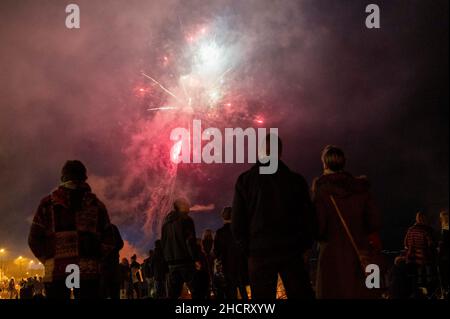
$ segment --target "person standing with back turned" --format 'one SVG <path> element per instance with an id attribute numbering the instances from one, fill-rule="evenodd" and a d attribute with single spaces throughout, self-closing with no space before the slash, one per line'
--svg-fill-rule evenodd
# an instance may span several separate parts
<path id="1" fill-rule="evenodd" d="M 381 244 L 378 234 L 380 227 L 380 217 L 371 194 L 368 180 L 364 177 L 355 177 L 344 171 L 346 158 L 343 151 L 336 146 L 326 146 L 322 153 L 323 175 L 315 179 L 313 183 L 313 200 L 318 218 L 318 237 L 320 244 L 316 288 L 316 296 L 321 299 L 372 299 L 376 294 L 365 286 L 365 274 L 359 257 L 362 252 L 375 251 L 381 251 Z M 347 230 L 351 235 L 351 240 Z M 343 221 L 348 228 L 344 226 Z"/>
<path id="2" fill-rule="evenodd" d="M 312 204 L 310 198 L 308 184 L 302 176 L 290 170 L 280 159 L 278 169 L 274 174 L 260 174 L 260 165 L 267 165 L 259 162 L 247 171 L 240 175 L 236 183 L 232 211 L 231 229 L 234 238 L 248 257 L 249 273 L 252 299 L 272 299 L 276 297 L 278 273 L 282 279 L 288 298 L 295 299 L 312 299 L 314 296 L 309 277 L 304 264 L 304 252 L 311 248 L 314 230 L 314 217 Z M 276 144 L 278 141 L 278 158 L 282 156 L 282 144 L 279 138 L 275 136 Z M 266 136 L 266 154 L 270 154 L 270 146 L 271 134 Z"/>

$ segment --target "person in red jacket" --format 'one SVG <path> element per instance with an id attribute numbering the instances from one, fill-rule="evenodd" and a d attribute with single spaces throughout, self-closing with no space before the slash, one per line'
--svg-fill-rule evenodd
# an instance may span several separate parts
<path id="1" fill-rule="evenodd" d="M 61 175 L 61 183 L 56 190 L 41 200 L 32 222 L 28 240 L 29 246 L 36 258 L 40 260 L 45 267 L 45 275 L 44 279 L 47 298 L 70 298 L 70 290 L 66 285 L 65 280 L 68 275 L 65 268 L 71 264 L 78 265 L 80 272 L 80 288 L 73 291 L 76 298 L 100 298 L 100 269 L 102 260 L 112 252 L 115 246 L 114 239 L 109 235 L 110 221 L 105 205 L 92 192 L 90 186 L 86 183 L 87 177 L 85 166 L 79 160 L 72 160 L 65 163 Z"/>
<path id="2" fill-rule="evenodd" d="M 360 252 L 373 250 L 381 251 L 381 244 L 378 234 L 381 226 L 379 213 L 375 205 L 367 178 L 363 177 L 355 177 L 344 170 L 346 160 L 344 153 L 340 148 L 333 146 L 326 146 L 322 153 L 323 175 L 315 179 L 313 183 L 313 202 L 315 206 L 318 222 L 318 239 L 320 244 L 317 277 L 316 282 L 316 297 L 322 299 L 341 299 L 372 298 L 375 294 L 365 286 L 365 274 L 357 253 L 353 246 L 349 237 L 333 204 L 331 197 L 333 197 L 347 225 L 357 247 Z"/>
<path id="3" fill-rule="evenodd" d="M 421 287 L 429 289 L 431 287 L 435 254 L 435 244 L 433 239 L 432 228 L 427 225 L 425 215 L 421 212 L 417 212 L 415 220 L 416 220 L 415 224 L 408 229 L 404 241 L 406 251 L 407 263 L 412 273 L 414 293 L 417 293 L 417 289 Z"/>

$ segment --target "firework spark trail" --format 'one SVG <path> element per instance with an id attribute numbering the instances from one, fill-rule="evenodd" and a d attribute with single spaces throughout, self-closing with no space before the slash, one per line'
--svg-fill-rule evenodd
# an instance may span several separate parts
<path id="1" fill-rule="evenodd" d="M 214 82 L 212 86 L 214 87 L 216 83 L 217 83 L 225 77 L 225 75 L 233 69 L 231 66 L 230 68 L 229 68 L 220 75 Z"/>
<path id="2" fill-rule="evenodd" d="M 159 82 L 155 79 L 148 75 L 143 72 L 140 73 L 145 77 L 149 79 L 159 86 L 160 88 L 173 97 L 178 101 L 181 103 L 183 102 L 173 93 L 168 89 L 166 88 Z"/>
<path id="3" fill-rule="evenodd" d="M 171 110 L 178 109 L 178 107 L 169 106 L 165 106 L 163 107 L 158 107 L 152 108 L 148 108 L 147 111 L 151 111 L 166 110 Z"/>
<path id="4" fill-rule="evenodd" d="M 182 139 L 174 145 L 170 152 L 170 162 L 167 164 L 168 170 L 163 174 L 165 179 L 164 186 L 159 188 L 159 192 L 152 194 L 151 201 L 155 205 L 151 207 L 143 226 L 144 233 L 148 236 L 153 236 L 153 239 L 158 238 L 162 224 L 164 214 L 171 210 L 173 201 L 174 203 L 178 168 L 178 164 L 175 163 L 182 150 Z M 146 237 L 144 241 L 151 239 Z"/>

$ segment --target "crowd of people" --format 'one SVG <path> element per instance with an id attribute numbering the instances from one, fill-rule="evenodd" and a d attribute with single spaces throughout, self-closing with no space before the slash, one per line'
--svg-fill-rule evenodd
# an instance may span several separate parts
<path id="1" fill-rule="evenodd" d="M 189 215 L 191 205 L 186 198 L 177 198 L 162 224 L 160 239 L 155 242 L 146 259 L 140 264 L 135 255 L 119 260 L 119 253 L 124 245 L 118 228 L 111 223 L 105 206 L 92 192 L 88 184 L 85 165 L 78 161 L 68 161 L 62 169 L 61 185 L 41 202 L 34 217 L 29 236 L 29 245 L 33 254 L 45 265 L 44 290 L 47 298 L 121 298 L 136 299 L 147 298 L 238 299 L 274 299 L 277 293 L 279 278 L 282 282 L 287 298 L 297 299 L 330 298 L 408 298 L 433 295 L 438 288 L 445 298 L 448 292 L 448 212 L 441 212 L 442 236 L 438 244 L 422 213 L 417 214 L 416 222 L 408 231 L 405 238 L 405 253 L 397 257 L 393 266 L 388 270 L 381 260 L 380 215 L 370 190 L 370 184 L 366 177 L 356 177 L 345 171 L 345 154 L 339 147 L 326 146 L 322 153 L 323 174 L 314 180 L 311 190 L 303 176 L 292 171 L 282 160 L 282 142 L 278 139 L 279 168 L 275 174 L 259 174 L 260 162 L 239 176 L 235 188 L 233 203 L 222 211 L 223 226 L 215 232 L 207 230 L 198 239 L 193 219 Z M 388 284 L 383 280 L 383 289 L 368 289 L 365 279 L 365 265 L 376 262 L 388 275 Z M 80 270 L 80 288 L 68 289 L 65 284 L 67 264 L 77 264 Z M 317 266 L 313 270 L 307 261 L 317 256 Z M 268 154 L 271 143 L 266 143 Z"/>
<path id="2" fill-rule="evenodd" d="M 42 277 L 35 276 L 35 277 L 22 278 L 21 280 L 16 282 L 15 278 L 6 279 L 0 282 L 0 299 L 40 299 L 44 298 L 44 285 Z"/>

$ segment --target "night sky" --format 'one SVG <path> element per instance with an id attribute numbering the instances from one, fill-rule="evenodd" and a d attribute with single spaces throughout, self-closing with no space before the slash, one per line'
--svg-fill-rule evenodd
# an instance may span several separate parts
<path id="1" fill-rule="evenodd" d="M 448 1 L 379 1 L 272 1 L 268 0 L 228 1 L 135 0 L 127 1 L 33 1 L 1 0 L 0 5 L 0 184 L 0 245 L 17 254 L 30 255 L 27 245 L 27 237 L 32 217 L 40 200 L 58 185 L 60 168 L 67 159 L 80 159 L 88 166 L 90 184 L 109 209 L 112 220 L 118 224 L 124 238 L 141 253 L 153 245 L 154 235 L 144 236 L 143 221 L 150 221 L 147 212 L 155 203 L 147 196 L 161 191 L 161 180 L 166 178 L 161 169 L 160 155 L 151 148 L 155 142 L 170 144 L 168 135 L 155 136 L 171 127 L 161 127 L 161 117 L 172 117 L 174 126 L 180 125 L 177 114 L 160 115 L 145 109 L 163 104 L 166 97 L 140 75 L 141 70 L 150 73 L 170 88 L 186 67 L 180 53 L 184 47 L 184 33 L 200 25 L 211 25 L 220 21 L 219 41 L 225 41 L 236 49 L 236 59 L 228 87 L 239 99 L 242 109 L 222 118 L 220 126 L 253 126 L 250 118 L 260 116 L 264 118 L 264 127 L 278 127 L 284 146 L 283 160 L 293 169 L 305 176 L 309 183 L 321 173 L 320 150 L 327 144 L 336 144 L 344 149 L 348 158 L 348 170 L 356 175 L 367 175 L 384 220 L 383 234 L 384 246 L 389 249 L 401 249 L 404 231 L 413 221 L 416 210 L 425 210 L 436 227 L 439 210 L 448 208 L 449 105 L 448 82 Z M 206 228 L 217 229 L 220 225 L 220 209 L 232 201 L 234 183 L 238 175 L 250 165 L 240 164 L 181 164 L 178 168 L 175 191 L 189 196 L 194 205 L 214 205 L 214 210 L 192 213 L 199 234 Z M 65 6 L 71 2 L 79 4 L 81 12 L 81 28 L 69 30 L 65 26 Z M 381 29 L 366 29 L 365 5 L 377 3 L 381 10 Z M 163 68 L 160 57 L 170 56 L 170 65 Z M 138 87 L 150 88 L 152 93 L 136 94 Z M 136 140 L 147 143 L 144 148 Z M 246 117 L 233 118 L 235 113 Z"/>

